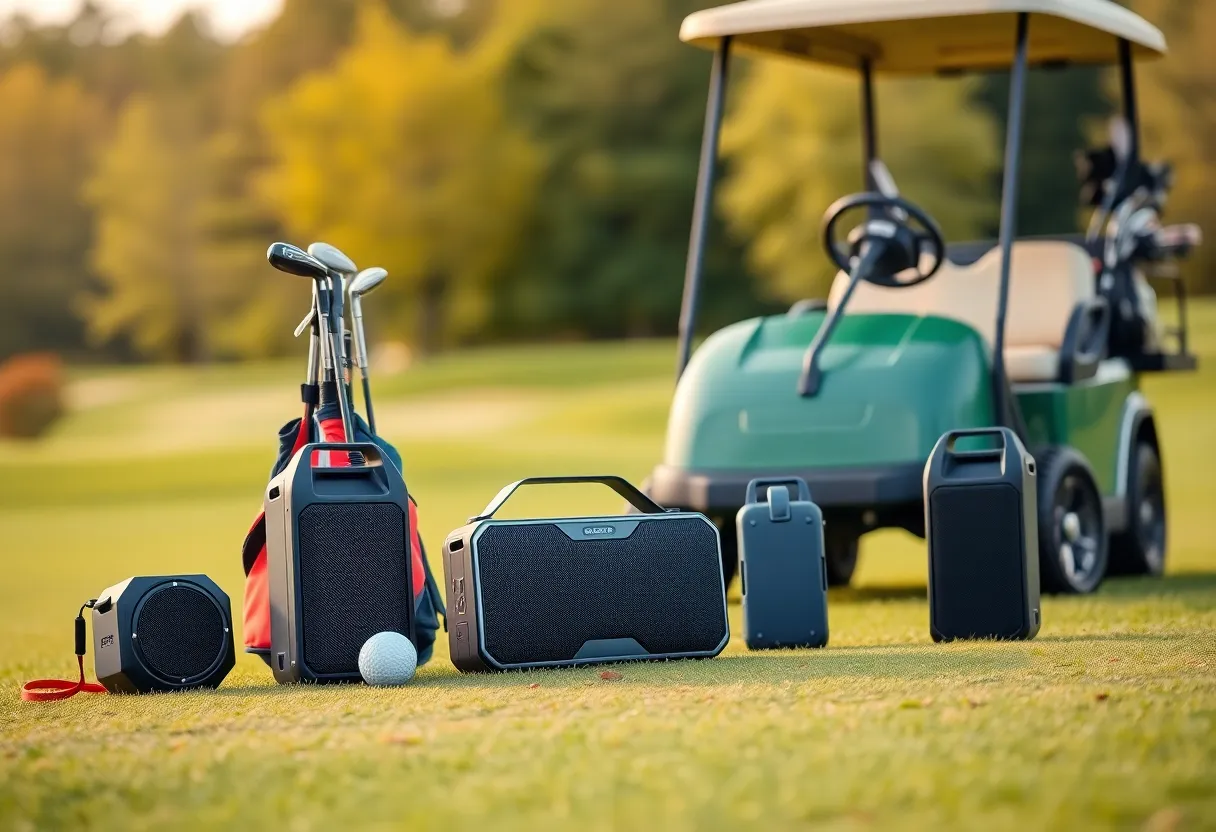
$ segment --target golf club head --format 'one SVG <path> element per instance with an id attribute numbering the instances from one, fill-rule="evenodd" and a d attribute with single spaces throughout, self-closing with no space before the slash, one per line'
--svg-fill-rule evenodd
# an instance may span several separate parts
<path id="1" fill-rule="evenodd" d="M 381 267 L 369 267 L 359 272 L 349 283 L 348 292 L 353 299 L 371 292 L 379 286 L 387 277 L 387 270 Z"/>
<path id="2" fill-rule="evenodd" d="M 323 264 L 332 271 L 345 275 L 352 275 L 357 271 L 357 267 L 351 259 L 336 247 L 324 242 L 313 242 L 308 248 L 307 253 Z"/>
<path id="3" fill-rule="evenodd" d="M 267 249 L 267 259 L 274 268 L 287 273 L 320 281 L 328 276 L 328 270 L 324 264 L 301 249 L 293 245 L 282 242 L 275 242 Z"/>

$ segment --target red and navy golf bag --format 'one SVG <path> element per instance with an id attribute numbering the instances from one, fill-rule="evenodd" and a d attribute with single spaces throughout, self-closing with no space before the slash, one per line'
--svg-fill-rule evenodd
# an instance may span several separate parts
<path id="1" fill-rule="evenodd" d="M 271 639 L 270 595 L 267 571 L 266 524 L 264 512 L 259 511 L 243 543 L 242 556 L 246 580 L 244 607 L 244 639 L 246 652 L 258 654 L 270 665 Z M 418 528 L 416 503 L 411 493 L 409 500 L 409 526 L 411 533 L 411 560 L 415 607 L 414 613 L 415 635 L 419 666 L 432 656 L 440 616 L 446 615 L 440 593 L 430 568 Z M 279 451 L 270 475 L 271 480 L 283 471 L 297 452 L 311 442 L 345 442 L 345 436 L 336 395 L 322 395 L 319 409 L 312 415 L 310 406 L 306 407 L 306 416 L 289 421 L 279 432 Z M 372 433 L 364 420 L 355 414 L 354 441 L 375 443 L 401 472 L 402 466 L 400 454 L 392 445 Z M 344 455 L 336 454 L 332 459 L 315 463 L 336 467 L 350 464 Z M 334 386 L 330 381 L 326 392 L 331 394 Z"/>

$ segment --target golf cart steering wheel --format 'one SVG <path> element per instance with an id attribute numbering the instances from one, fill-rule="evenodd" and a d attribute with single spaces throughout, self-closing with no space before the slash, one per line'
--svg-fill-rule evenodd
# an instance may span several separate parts
<path id="1" fill-rule="evenodd" d="M 945 257 L 945 243 L 937 223 L 921 209 L 896 194 L 890 193 L 867 192 L 847 196 L 832 204 L 826 212 L 823 228 L 823 242 L 830 258 L 840 270 L 849 273 L 864 259 L 868 265 L 859 276 L 872 284 L 890 288 L 904 288 L 916 285 L 932 277 L 942 265 Z M 870 218 L 849 232 L 846 246 L 837 241 L 836 228 L 844 214 L 862 207 L 871 207 Z M 926 267 L 922 262 L 922 255 L 928 252 L 931 258 Z M 914 274 L 901 280 L 898 276 L 910 270 Z"/>

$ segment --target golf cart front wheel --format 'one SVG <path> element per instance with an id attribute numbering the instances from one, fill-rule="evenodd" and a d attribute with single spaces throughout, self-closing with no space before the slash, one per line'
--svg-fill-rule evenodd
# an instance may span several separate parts
<path id="1" fill-rule="evenodd" d="M 1132 447 L 1129 462 L 1129 479 L 1127 497 L 1128 525 L 1126 531 L 1112 537 L 1110 555 L 1110 574 L 1162 576 L 1165 566 L 1167 537 L 1165 491 L 1159 452 L 1152 443 L 1142 439 Z"/>
<path id="2" fill-rule="evenodd" d="M 1106 576 L 1109 549 L 1103 513 L 1101 496 L 1090 468 L 1082 456 L 1068 448 L 1056 447 L 1037 454 L 1038 472 L 1038 516 L 1041 586 L 1043 592 L 1065 594 L 1087 594 L 1096 590 Z"/>

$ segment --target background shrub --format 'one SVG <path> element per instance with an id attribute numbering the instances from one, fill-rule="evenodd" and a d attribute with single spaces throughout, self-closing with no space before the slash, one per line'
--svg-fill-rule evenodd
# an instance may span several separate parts
<path id="1" fill-rule="evenodd" d="M 0 365 L 0 437 L 20 439 L 34 439 L 46 433 L 65 412 L 62 365 L 58 356 L 48 353 L 17 355 Z"/>

